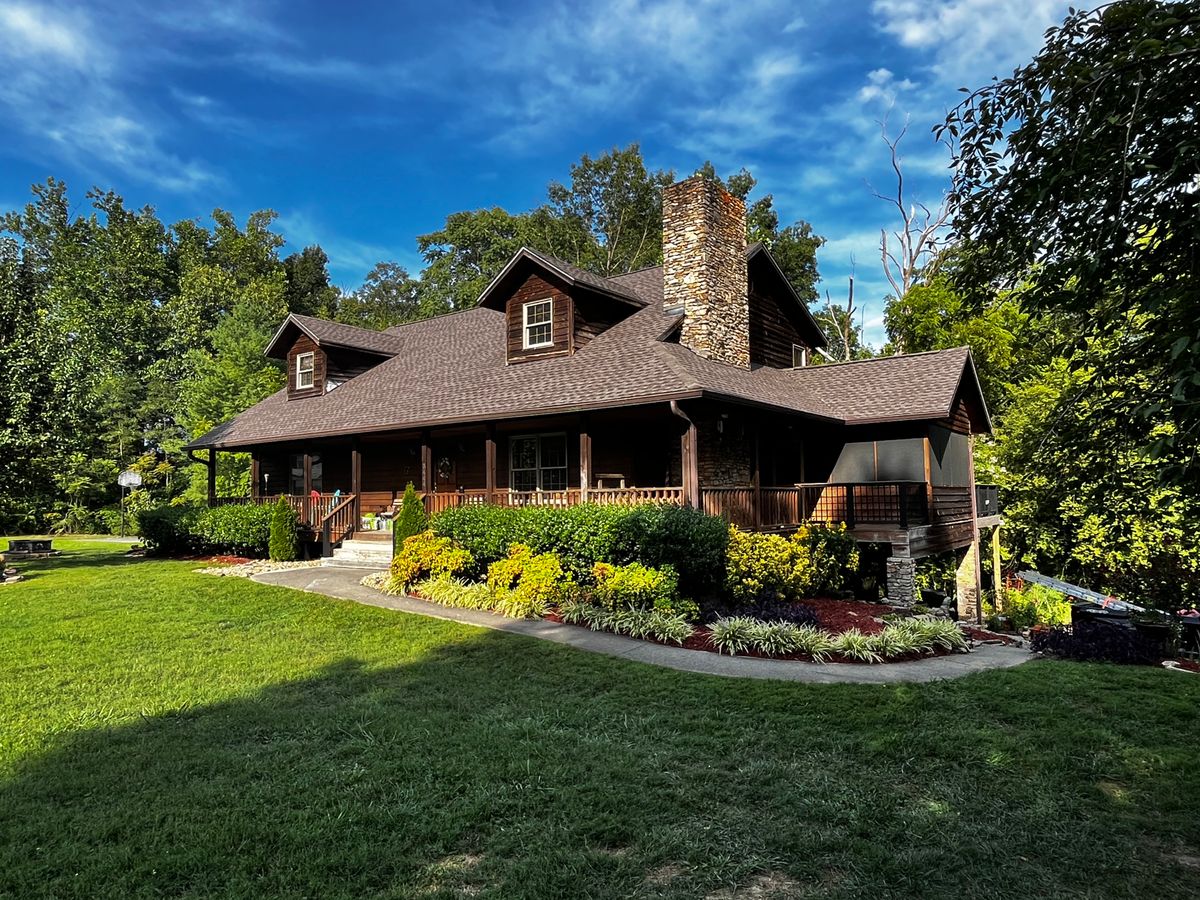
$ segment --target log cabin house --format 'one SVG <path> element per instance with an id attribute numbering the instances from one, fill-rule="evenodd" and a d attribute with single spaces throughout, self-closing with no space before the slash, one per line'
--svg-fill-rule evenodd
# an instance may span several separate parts
<path id="1" fill-rule="evenodd" d="M 836 364 L 809 365 L 826 338 L 765 247 L 746 244 L 744 204 L 713 183 L 695 176 L 664 189 L 663 265 L 606 279 L 527 248 L 519 251 L 484 291 L 475 307 L 379 332 L 298 315 L 287 316 L 265 352 L 286 364 L 287 387 L 192 442 L 189 451 L 208 450 L 210 502 L 231 502 L 214 494 L 217 452 L 249 452 L 252 461 L 251 496 L 233 502 L 291 499 L 312 539 L 324 538 L 326 550 L 359 528 L 362 515 L 390 510 L 409 481 L 417 485 L 430 512 L 465 503 L 543 504 L 672 502 L 693 505 L 750 529 L 787 529 L 808 521 L 845 522 L 860 541 L 888 545 L 887 592 L 892 598 L 912 598 L 914 560 L 928 554 L 975 547 L 965 558 L 978 585 L 978 528 L 997 523 L 994 490 L 975 486 L 971 435 L 990 431 L 989 417 L 968 348 Z"/>

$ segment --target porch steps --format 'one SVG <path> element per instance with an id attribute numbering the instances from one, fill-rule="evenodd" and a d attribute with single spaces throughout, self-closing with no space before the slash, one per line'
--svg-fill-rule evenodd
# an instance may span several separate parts
<path id="1" fill-rule="evenodd" d="M 340 546 L 334 549 L 332 557 L 323 557 L 320 565 L 330 567 L 360 568 L 374 570 L 386 569 L 390 566 L 392 555 L 391 535 L 387 534 L 385 539 L 376 538 L 373 534 L 364 539 L 357 537 L 342 542 Z"/>

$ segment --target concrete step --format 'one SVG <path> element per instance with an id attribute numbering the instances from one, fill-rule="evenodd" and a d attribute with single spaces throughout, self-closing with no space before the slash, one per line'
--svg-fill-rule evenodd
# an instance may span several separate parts
<path id="1" fill-rule="evenodd" d="M 332 556 L 323 558 L 321 562 L 322 566 L 362 568 L 377 570 L 389 568 L 392 557 L 391 543 L 374 540 L 362 540 L 357 538 L 342 542 L 341 546 L 334 549 Z"/>
<path id="2" fill-rule="evenodd" d="M 369 542 L 373 544 L 382 543 L 391 544 L 393 537 L 391 532 L 383 531 L 366 531 L 358 530 L 354 534 L 351 540 L 361 542 Z"/>

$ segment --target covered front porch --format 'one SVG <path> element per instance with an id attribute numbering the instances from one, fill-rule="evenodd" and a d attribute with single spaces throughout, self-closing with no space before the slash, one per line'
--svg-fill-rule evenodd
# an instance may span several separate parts
<path id="1" fill-rule="evenodd" d="M 249 496 L 234 498 L 215 497 L 215 480 L 210 480 L 211 502 L 274 502 L 282 496 L 297 509 L 306 539 L 334 544 L 367 525 L 386 522 L 398 505 L 407 484 L 412 483 L 431 514 L 456 506 L 486 503 L 507 506 L 570 506 L 582 503 L 614 504 L 671 503 L 694 506 L 749 530 L 791 529 L 807 522 L 846 523 L 859 540 L 904 545 L 917 555 L 971 542 L 976 517 L 994 511 L 994 494 L 976 495 L 968 465 L 954 462 L 955 436 L 939 436 L 926 427 L 854 429 L 814 419 L 726 403 L 695 399 L 548 417 L 449 425 L 426 429 L 333 436 L 252 447 Z"/>

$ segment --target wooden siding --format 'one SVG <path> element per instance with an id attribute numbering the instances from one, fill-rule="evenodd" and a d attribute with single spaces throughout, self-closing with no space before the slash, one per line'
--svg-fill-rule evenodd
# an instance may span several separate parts
<path id="1" fill-rule="evenodd" d="M 507 359 L 510 364 L 536 358 L 569 354 L 574 348 L 573 304 L 569 294 L 537 275 L 530 275 L 509 298 L 506 304 L 507 328 Z M 523 346 L 523 307 L 526 303 L 547 299 L 553 299 L 552 332 L 553 346 L 526 351 Z"/>
<path id="2" fill-rule="evenodd" d="M 613 301 L 595 297 L 580 296 L 573 299 L 574 313 L 574 345 L 576 349 L 587 344 L 596 336 L 628 315 L 632 310 Z"/>
<path id="3" fill-rule="evenodd" d="M 809 347 L 809 343 L 802 335 L 797 322 L 799 314 L 788 308 L 795 305 L 791 298 L 780 299 L 776 296 L 752 290 L 749 297 L 750 357 L 751 365 L 760 365 L 777 368 L 791 368 L 793 364 L 792 344 Z"/>
<path id="4" fill-rule="evenodd" d="M 324 393 L 327 363 L 325 352 L 308 336 L 302 334 L 294 342 L 287 355 L 287 391 L 289 400 L 318 396 Z M 314 353 L 314 369 L 313 386 L 302 390 L 296 388 L 296 360 L 299 355 L 308 352 Z"/>
<path id="5" fill-rule="evenodd" d="M 328 377 L 342 381 L 346 381 L 364 373 L 385 361 L 388 357 L 345 348 L 332 348 L 325 352 L 327 356 L 326 368 Z"/>

